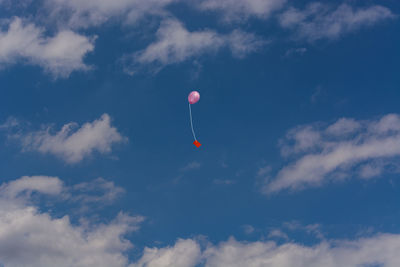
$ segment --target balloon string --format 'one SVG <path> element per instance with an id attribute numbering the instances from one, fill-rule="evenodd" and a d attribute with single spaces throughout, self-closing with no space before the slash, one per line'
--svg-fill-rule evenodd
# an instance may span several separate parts
<path id="1" fill-rule="evenodd" d="M 197 141 L 193 127 L 192 115 L 191 108 L 191 104 L 189 103 L 190 118 L 191 126 L 192 133 L 195 140 Z"/>

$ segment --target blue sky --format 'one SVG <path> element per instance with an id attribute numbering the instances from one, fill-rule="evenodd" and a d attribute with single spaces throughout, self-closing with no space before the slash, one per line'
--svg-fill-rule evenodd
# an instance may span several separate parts
<path id="1" fill-rule="evenodd" d="M 88 1 L 68 0 L 0 0 L 0 143 L 0 263 L 6 266 L 100 266 L 158 267 L 235 266 L 399 266 L 400 258 L 397 252 L 400 248 L 399 207 L 400 109 L 398 104 L 400 77 L 399 2 L 394 0 L 365 1 L 205 0 L 191 1 L 169 0 L 92 0 Z M 203 145 L 197 149 L 192 143 L 187 96 L 193 89 L 200 92 L 201 100 L 192 107 L 197 138 Z"/>

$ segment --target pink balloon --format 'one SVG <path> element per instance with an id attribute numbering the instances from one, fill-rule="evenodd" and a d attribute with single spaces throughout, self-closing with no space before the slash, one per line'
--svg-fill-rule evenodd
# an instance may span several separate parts
<path id="1" fill-rule="evenodd" d="M 198 102 L 200 100 L 200 96 L 199 92 L 195 91 L 193 91 L 189 94 L 188 99 L 188 100 L 190 104 L 194 104 Z"/>

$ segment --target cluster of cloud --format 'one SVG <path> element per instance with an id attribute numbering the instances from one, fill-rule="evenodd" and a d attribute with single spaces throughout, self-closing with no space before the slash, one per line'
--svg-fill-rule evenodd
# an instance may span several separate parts
<path id="1" fill-rule="evenodd" d="M 18 17 L 10 22 L 8 31 L 0 33 L 0 63 L 9 63 L 23 62 L 40 66 L 55 77 L 67 77 L 74 71 L 88 70 L 89 66 L 83 62 L 85 55 L 94 50 L 94 43 L 95 37 L 88 37 L 73 32 L 82 29 L 97 27 L 108 22 L 112 21 L 129 25 L 137 25 L 144 20 L 151 18 L 157 18 L 162 23 L 156 33 L 156 41 L 145 48 L 123 58 L 128 58 L 124 67 L 127 73 L 132 74 L 143 68 L 156 72 L 165 66 L 179 63 L 206 54 L 212 54 L 222 49 L 230 49 L 234 57 L 242 58 L 249 54 L 257 51 L 266 41 L 254 34 L 236 30 L 228 34 L 220 34 L 213 30 L 188 31 L 174 16 L 169 7 L 174 4 L 186 5 L 200 12 L 211 12 L 216 13 L 226 22 L 231 23 L 240 22 L 253 18 L 265 20 L 275 13 L 282 28 L 292 30 L 297 39 L 304 40 L 311 43 L 317 40 L 324 39 L 332 40 L 337 39 L 343 35 L 357 30 L 396 17 L 390 9 L 380 5 L 354 8 L 347 4 L 342 4 L 338 6 L 314 2 L 301 9 L 289 7 L 286 0 L 209 0 L 193 1 L 171 0 L 118 0 L 114 1 L 100 0 L 43 0 L 42 19 L 36 20 L 43 24 L 43 20 L 54 25 L 58 25 L 58 32 L 52 37 L 45 37 L 43 29 L 31 23 L 23 24 Z"/>
<path id="2" fill-rule="evenodd" d="M 183 24 L 175 19 L 165 19 L 156 33 L 157 40 L 145 49 L 137 52 L 128 57 L 129 63 L 125 69 L 127 73 L 133 74 L 144 66 L 150 68 L 155 72 L 170 64 L 180 63 L 205 54 L 213 54 L 223 48 L 229 48 L 234 57 L 242 58 L 259 50 L 268 42 L 264 39 L 253 34 L 235 30 L 230 34 L 222 35 L 210 30 L 191 32 L 184 28 Z M 378 5 L 355 9 L 345 3 L 334 9 L 329 5 L 316 2 L 308 5 L 303 11 L 292 7 L 287 9 L 278 16 L 280 27 L 293 30 L 296 37 L 311 42 L 322 39 L 337 39 L 347 33 L 353 32 L 363 27 L 371 26 L 385 20 L 396 17 L 388 8 Z M 247 0 L 243 1 L 229 0 L 206 0 L 197 2 L 197 8 L 203 11 L 209 10 L 222 13 L 226 21 L 244 20 L 252 16 L 260 19 L 267 18 L 272 12 L 282 9 L 287 1 L 281 0 Z M 295 52 L 305 53 L 305 47 Z"/>
<path id="3" fill-rule="evenodd" d="M 183 62 L 189 59 L 195 58 L 205 54 L 214 54 L 224 48 L 229 48 L 234 57 L 241 58 L 260 49 L 266 42 L 253 34 L 247 33 L 239 30 L 235 30 L 229 34 L 219 34 L 212 30 L 195 31 L 193 32 L 188 31 L 181 22 L 175 19 L 167 19 L 162 22 L 156 33 L 156 41 L 141 51 L 135 53 L 127 58 L 131 62 L 125 70 L 129 73 L 134 74 L 136 70 L 148 65 L 156 72 L 165 66 Z"/>
<path id="4" fill-rule="evenodd" d="M 116 0 L 112 1 L 106 0 L 88 0 L 84 1 L 76 0 L 45 0 L 45 7 L 50 13 L 51 17 L 63 17 L 67 19 L 67 24 L 72 28 L 86 28 L 94 26 L 99 26 L 111 20 L 116 20 L 128 24 L 134 24 L 143 19 L 149 16 L 164 16 L 168 14 L 166 7 L 172 3 L 177 2 L 177 0 L 149 0 L 145 1 L 137 0 Z"/>
<path id="5" fill-rule="evenodd" d="M 189 267 L 201 266 L 210 267 L 224 267 L 261 266 L 266 267 L 271 266 L 290 267 L 288 266 L 309 267 L 339 267 L 346 266 L 350 267 L 367 266 L 381 266 L 394 267 L 399 265 L 400 259 L 397 252 L 400 247 L 400 236 L 391 234 L 378 234 L 371 237 L 354 240 L 345 240 L 323 241 L 313 246 L 307 246 L 291 242 L 287 242 L 279 245 L 272 241 L 248 242 L 240 242 L 232 238 L 217 245 L 209 244 L 203 250 L 200 242 L 194 239 L 178 240 L 174 246 L 161 248 L 146 248 L 141 259 L 137 263 L 132 265 L 134 267 L 157 266 L 162 267 L 166 266 Z"/>
<path id="6" fill-rule="evenodd" d="M 3 199 L 7 199 L 14 200 L 18 197 L 24 196 L 29 198 L 33 192 L 37 192 L 42 194 L 51 195 L 55 196 L 62 193 L 64 187 L 63 182 L 59 179 L 55 177 L 41 176 L 35 176 L 31 177 L 25 176 L 15 180 L 7 183 L 3 183 L 0 188 L 1 196 Z"/>
<path id="7" fill-rule="evenodd" d="M 85 1 L 73 0 L 45 0 L 45 7 L 50 14 L 50 17 L 57 17 L 66 20 L 66 24 L 73 28 L 85 28 L 93 26 L 98 26 L 107 22 L 116 20 L 125 24 L 134 24 L 149 17 L 157 17 L 164 18 L 174 16 L 168 9 L 172 4 L 185 4 L 190 7 L 200 11 L 214 12 L 222 15 L 225 22 L 233 22 L 242 21 L 251 17 L 255 17 L 261 19 L 266 19 L 274 12 L 283 8 L 287 0 L 205 0 L 193 1 L 171 0 L 150 0 L 146 1 L 136 0 L 117 0 L 113 1 L 101 0 L 89 0 Z"/>
<path id="8" fill-rule="evenodd" d="M 4 66 L 21 62 L 26 64 L 42 66 L 48 72 L 52 74 L 56 77 L 68 77 L 74 71 L 85 71 L 91 68 L 82 61 L 86 54 L 94 50 L 94 37 L 87 37 L 73 32 L 69 30 L 65 30 L 58 32 L 54 37 L 45 37 L 44 33 L 44 29 L 37 27 L 31 23 L 24 23 L 21 18 L 16 17 L 9 21 L 8 29 L 4 31 L 0 31 L 0 64 Z"/>
<path id="9" fill-rule="evenodd" d="M 20 141 L 23 151 L 36 151 L 45 154 L 51 154 L 56 156 L 70 164 L 75 164 L 90 156 L 95 152 L 103 154 L 110 153 L 114 144 L 126 142 L 127 138 L 122 136 L 115 127 L 111 126 L 111 117 L 107 114 L 103 114 L 100 118 L 92 122 L 85 123 L 81 127 L 76 123 L 69 123 L 64 125 L 60 131 L 52 134 L 52 128 L 48 127 L 43 130 L 28 132 L 20 131 L 15 134 L 10 134 L 11 139 Z M 15 127 L 14 123 L 8 127 Z"/>
<path id="10" fill-rule="evenodd" d="M 34 176 L 32 177 L 25 177 L 2 184 L 0 189 L 0 263 L 4 266 L 39 266 L 43 267 L 58 266 L 83 266 L 128 266 L 129 262 L 125 254 L 133 245 L 124 236 L 129 233 L 138 230 L 141 223 L 145 219 L 141 216 L 130 216 L 121 212 L 111 222 L 98 224 L 89 223 L 79 224 L 73 224 L 68 215 L 61 217 L 55 217 L 49 212 L 43 211 L 42 207 L 32 201 L 32 196 L 37 195 L 50 198 L 52 202 L 69 200 L 74 197 L 74 186 L 68 188 L 58 177 Z"/>
<path id="11" fill-rule="evenodd" d="M 345 179 L 351 177 L 358 177 L 366 179 L 376 177 L 386 172 L 400 172 L 400 166 L 396 163 L 400 153 L 400 114 L 388 114 L 378 119 L 357 121 L 353 119 L 343 118 L 330 125 L 317 124 L 300 126 L 289 131 L 284 139 L 280 140 L 281 152 L 282 156 L 290 161 L 281 169 L 272 180 L 270 173 L 263 173 L 264 177 L 269 177 L 267 183 L 263 189 L 265 193 L 274 193 L 285 189 L 298 190 L 308 186 L 316 186 L 328 181 Z"/>
<path id="12" fill-rule="evenodd" d="M 317 2 L 308 5 L 303 11 L 292 7 L 288 9 L 279 16 L 280 25 L 284 28 L 293 29 L 297 38 L 306 40 L 309 42 L 313 42 L 322 39 L 337 39 L 343 35 L 357 30 L 363 27 L 371 26 L 384 20 L 391 19 L 395 17 L 391 10 L 385 7 L 377 5 L 366 7 L 354 8 L 346 4 L 342 4 L 335 9 L 331 6 Z"/>
<path id="13" fill-rule="evenodd" d="M 222 13 L 224 20 L 228 22 L 238 21 L 242 21 L 251 17 L 257 17 L 255 18 L 265 19 L 269 17 L 273 12 L 283 8 L 287 1 L 288 0 L 204 0 L 202 1 L 198 1 L 197 6 L 200 10 L 207 11 L 213 11 L 217 12 Z"/>
<path id="14" fill-rule="evenodd" d="M 4 183 L 0 187 L 0 264 L 6 266 L 38 266 L 42 267 L 59 266 L 89 267 L 93 266 L 138 267 L 152 266 L 165 267 L 169 266 L 184 267 L 204 266 L 209 267 L 240 266 L 293 266 L 306 267 L 321 266 L 332 267 L 347 266 L 351 267 L 375 265 L 393 267 L 399 265 L 400 259 L 397 252 L 400 248 L 400 235 L 392 234 L 376 234 L 370 237 L 353 240 L 322 240 L 314 245 L 307 246 L 290 241 L 279 244 L 273 241 L 240 242 L 232 238 L 218 244 L 209 243 L 204 238 L 186 239 L 178 239 L 174 245 L 156 248 L 145 248 L 140 258 L 133 262 L 128 259 L 126 252 L 134 246 L 125 236 L 130 233 L 138 230 L 144 219 L 142 216 L 131 216 L 120 212 L 116 218 L 107 223 L 90 223 L 76 224 L 72 223 L 69 216 L 55 217 L 32 200 L 34 195 L 39 195 L 52 201 L 65 201 L 74 197 L 77 188 L 91 189 L 84 184 L 67 187 L 58 177 L 33 176 L 22 178 Z M 277 235 L 281 236 L 280 232 L 275 231 L 273 237 Z M 103 185 L 105 181 L 96 181 Z"/>
<path id="15" fill-rule="evenodd" d="M 151 266 L 168 267 L 166 266 L 184 267 L 195 266 L 199 264 L 201 259 L 201 251 L 200 244 L 196 240 L 188 239 L 186 240 L 182 239 L 178 239 L 174 246 L 161 248 L 145 248 L 142 256 L 137 263 L 133 263 L 130 267 L 140 267 Z"/>
<path id="16" fill-rule="evenodd" d="M 299 233 L 308 235 L 308 237 L 318 241 L 327 241 L 322 230 L 322 225 L 318 224 L 312 224 L 304 225 L 299 222 L 294 220 L 294 221 L 285 222 L 279 227 L 269 227 L 266 229 L 262 227 L 261 228 L 257 228 L 251 225 L 246 224 L 242 226 L 243 232 L 247 235 L 253 235 L 257 234 L 258 235 L 267 236 L 267 239 L 273 241 L 271 240 L 283 241 L 287 242 L 294 239 L 289 238 Z"/>

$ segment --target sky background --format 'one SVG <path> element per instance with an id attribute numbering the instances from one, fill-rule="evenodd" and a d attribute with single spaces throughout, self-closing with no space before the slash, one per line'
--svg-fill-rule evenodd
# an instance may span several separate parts
<path id="1" fill-rule="evenodd" d="M 260 266 L 399 266 L 400 232 L 400 185 L 397 179 L 400 173 L 400 109 L 399 104 L 400 65 L 399 4 L 397 0 L 369 1 L 204 0 L 192 1 L 168 0 L 91 0 L 86 2 L 61 0 L 17 1 L 0 0 L 0 178 L 0 264 L 7 266 L 127 266 L 131 267 Z M 192 143 L 187 96 L 193 90 L 199 91 L 202 99 L 192 107 L 196 136 L 203 146 L 196 148 Z"/>

